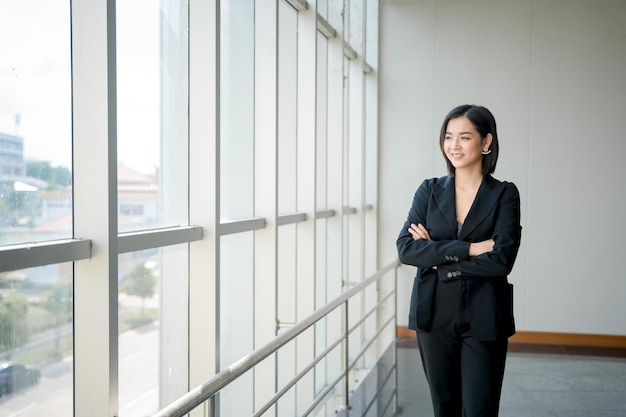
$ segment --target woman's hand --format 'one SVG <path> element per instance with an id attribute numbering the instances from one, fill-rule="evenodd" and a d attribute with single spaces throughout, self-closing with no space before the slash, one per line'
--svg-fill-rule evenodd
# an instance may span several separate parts
<path id="1" fill-rule="evenodd" d="M 421 224 L 415 225 L 416 224 L 411 224 L 410 228 L 408 230 L 411 234 L 414 240 L 424 239 L 427 240 L 431 240 L 428 230 Z M 433 266 L 432 269 L 437 270 L 437 266 Z"/>
<path id="2" fill-rule="evenodd" d="M 424 239 L 429 240 L 431 239 L 429 233 L 425 227 L 421 224 L 415 225 L 416 224 L 411 224 L 410 228 L 408 230 L 412 236 L 414 240 Z"/>
<path id="3" fill-rule="evenodd" d="M 479 242 L 475 242 L 470 244 L 469 253 L 470 256 L 477 256 L 493 251 L 494 245 L 495 243 L 493 239 L 489 239 L 484 241 Z"/>
<path id="4" fill-rule="evenodd" d="M 470 244 L 469 253 L 470 256 L 477 256 L 493 251 L 494 246 L 495 242 L 492 238 L 484 241 L 479 242 L 475 242 Z M 416 225 L 412 223 L 408 230 L 412 236 L 414 240 L 424 239 L 427 240 L 431 240 L 428 230 L 420 223 Z"/>

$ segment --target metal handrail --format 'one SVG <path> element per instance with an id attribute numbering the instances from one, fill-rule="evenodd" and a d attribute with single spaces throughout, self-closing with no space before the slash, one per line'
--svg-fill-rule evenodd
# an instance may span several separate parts
<path id="1" fill-rule="evenodd" d="M 156 413 L 152 417 L 181 417 L 206 401 L 240 376 L 269 356 L 340 306 L 345 304 L 349 299 L 360 292 L 371 284 L 379 280 L 388 272 L 396 268 L 401 264 L 396 259 L 376 272 L 370 277 L 342 294 L 304 319 L 256 350 L 245 356 L 217 374 L 207 382 L 198 386 Z M 344 339 L 348 337 L 349 331 L 346 331 L 339 339 Z M 348 369 L 346 369 L 340 377 L 344 376 Z M 337 385 L 337 381 L 329 386 Z M 387 295 L 382 301 L 386 299 L 391 295 Z M 273 402 L 279 398 L 275 396 Z M 392 292 L 395 293 L 395 284 Z"/>

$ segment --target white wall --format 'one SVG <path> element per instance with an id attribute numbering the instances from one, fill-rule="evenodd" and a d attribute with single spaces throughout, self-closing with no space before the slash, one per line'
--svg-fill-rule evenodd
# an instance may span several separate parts
<path id="1" fill-rule="evenodd" d="M 381 265 L 396 257 L 395 239 L 405 219 L 416 187 L 424 178 L 445 175 L 445 165 L 437 144 L 440 125 L 447 112 L 456 105 L 468 103 L 485 105 L 496 115 L 502 153 L 494 176 L 515 182 L 521 192 L 523 237 L 518 259 L 510 279 L 515 285 L 515 311 L 518 330 L 626 335 L 626 269 L 622 258 L 626 247 L 626 186 L 622 163 L 626 155 L 626 2 L 622 0 L 565 0 L 543 1 L 521 0 L 385 0 L 381 1 L 380 99 L 380 243 Z M 398 325 L 407 324 L 408 297 L 414 270 L 405 266 L 399 276 Z"/>

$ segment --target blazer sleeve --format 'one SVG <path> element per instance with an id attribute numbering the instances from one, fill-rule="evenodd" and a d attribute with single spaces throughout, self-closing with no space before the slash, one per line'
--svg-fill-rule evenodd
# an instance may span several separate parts
<path id="1" fill-rule="evenodd" d="M 422 224 L 427 226 L 426 220 L 428 208 L 431 203 L 431 188 L 435 179 L 428 179 L 423 182 L 414 194 L 412 205 L 407 218 L 398 237 L 396 242 L 399 259 L 403 264 L 424 268 L 429 268 L 455 262 L 469 259 L 469 242 L 458 240 L 442 240 L 438 241 L 422 239 L 414 240 L 412 236 L 408 230 L 411 224 Z"/>
<path id="2" fill-rule="evenodd" d="M 506 276 L 511 272 L 517 255 L 521 240 L 520 207 L 520 198 L 518 188 L 512 183 L 505 183 L 505 189 L 498 204 L 493 236 L 495 242 L 493 251 L 441 266 L 443 276 L 461 276 L 467 278 L 488 278 Z"/>

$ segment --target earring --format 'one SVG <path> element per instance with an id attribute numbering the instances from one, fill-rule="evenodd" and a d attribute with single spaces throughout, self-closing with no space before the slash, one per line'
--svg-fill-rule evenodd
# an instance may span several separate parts
<path id="1" fill-rule="evenodd" d="M 486 148 L 486 150 L 485 148 L 482 152 L 483 155 L 487 155 L 491 153 L 491 149 Z"/>

